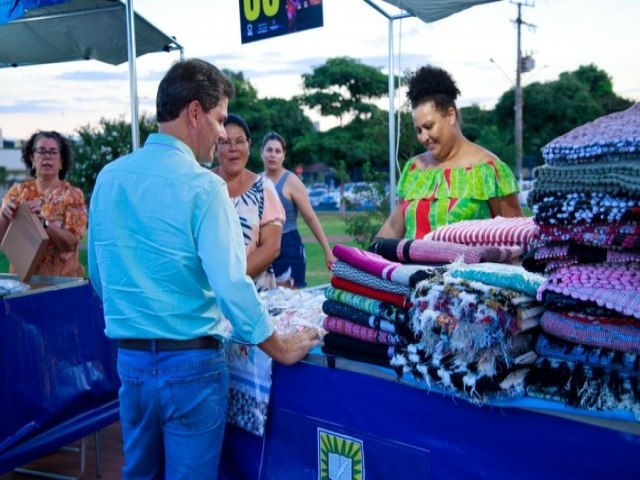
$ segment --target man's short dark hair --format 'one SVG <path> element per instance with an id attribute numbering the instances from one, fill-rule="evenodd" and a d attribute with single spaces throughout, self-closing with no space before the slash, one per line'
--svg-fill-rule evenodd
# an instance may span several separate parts
<path id="1" fill-rule="evenodd" d="M 201 59 L 190 59 L 175 63 L 169 70 L 159 84 L 156 101 L 157 119 L 159 123 L 175 120 L 180 114 L 192 101 L 197 100 L 206 112 L 216 107 L 222 97 L 232 98 L 235 93 L 235 89 L 231 81 L 215 66 Z"/>

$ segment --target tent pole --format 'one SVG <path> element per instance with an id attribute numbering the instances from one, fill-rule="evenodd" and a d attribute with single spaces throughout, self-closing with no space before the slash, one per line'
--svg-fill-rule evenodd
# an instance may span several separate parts
<path id="1" fill-rule="evenodd" d="M 396 141 L 395 134 L 395 113 L 394 109 L 395 105 L 394 57 L 393 38 L 394 37 L 393 18 L 389 18 L 388 23 L 389 27 L 388 34 L 388 71 L 389 69 L 388 80 L 389 110 L 388 118 L 389 124 L 388 132 L 389 170 L 390 213 L 394 211 L 396 203 L 396 188 L 395 145 Z"/>
<path id="2" fill-rule="evenodd" d="M 136 53 L 135 28 L 135 13 L 133 9 L 133 0 L 127 0 L 126 4 L 128 56 L 129 71 L 130 89 L 131 117 L 132 151 L 138 149 L 140 145 L 138 115 L 137 73 L 136 72 Z"/>

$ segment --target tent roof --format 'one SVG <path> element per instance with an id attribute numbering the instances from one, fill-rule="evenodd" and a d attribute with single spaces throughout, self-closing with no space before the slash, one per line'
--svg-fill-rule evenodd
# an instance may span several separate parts
<path id="1" fill-rule="evenodd" d="M 118 0 L 72 0 L 62 4 L 30 10 L 22 17 L 0 26 L 0 67 L 31 65 L 93 59 L 114 65 L 122 63 L 128 60 L 125 4 Z M 176 50 L 181 48 L 175 39 L 165 34 L 139 15 L 135 13 L 135 32 L 137 57 L 148 53 Z"/>
<path id="2" fill-rule="evenodd" d="M 449 16 L 457 12 L 461 11 L 479 4 L 492 2 L 500 0 L 382 0 L 385 2 L 405 11 L 427 23 L 433 22 Z"/>

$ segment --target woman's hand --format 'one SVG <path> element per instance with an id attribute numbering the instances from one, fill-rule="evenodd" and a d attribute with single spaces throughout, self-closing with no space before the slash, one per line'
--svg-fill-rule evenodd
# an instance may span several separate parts
<path id="1" fill-rule="evenodd" d="M 17 205 L 13 200 L 9 200 L 3 205 L 2 210 L 2 216 L 6 219 L 10 221 L 14 218 L 17 211 Z"/>
<path id="2" fill-rule="evenodd" d="M 325 256 L 326 264 L 328 270 L 332 272 L 332 268 L 333 264 L 337 261 L 337 259 L 333 254 L 332 252 L 328 252 Z"/>
<path id="3" fill-rule="evenodd" d="M 26 202 L 31 212 L 35 214 L 38 218 L 42 220 L 43 218 L 41 212 L 42 206 L 42 202 L 39 198 L 34 200 L 28 201 Z"/>

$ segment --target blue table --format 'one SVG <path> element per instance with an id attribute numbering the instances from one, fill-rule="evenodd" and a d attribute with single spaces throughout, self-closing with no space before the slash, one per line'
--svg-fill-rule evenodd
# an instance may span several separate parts
<path id="1" fill-rule="evenodd" d="M 0 473 L 3 473 L 96 431 L 118 420 L 118 406 L 117 395 L 119 383 L 116 367 L 116 346 L 104 334 L 104 320 L 101 302 L 87 281 L 80 279 L 65 279 L 58 277 L 32 277 L 33 290 L 0 298 L 0 446 Z"/>
<path id="2" fill-rule="evenodd" d="M 530 401 L 505 402 L 501 405 L 477 406 L 463 400 L 398 381 L 391 370 L 338 358 L 332 368 L 332 359 L 316 351 L 303 362 L 291 367 L 275 364 L 266 432 L 264 439 L 235 428 L 228 428 L 223 451 L 222 479 L 332 478 L 339 479 L 450 479 L 454 478 L 529 479 L 640 479 L 640 424 L 628 414 L 590 414 L 561 406 Z"/>

